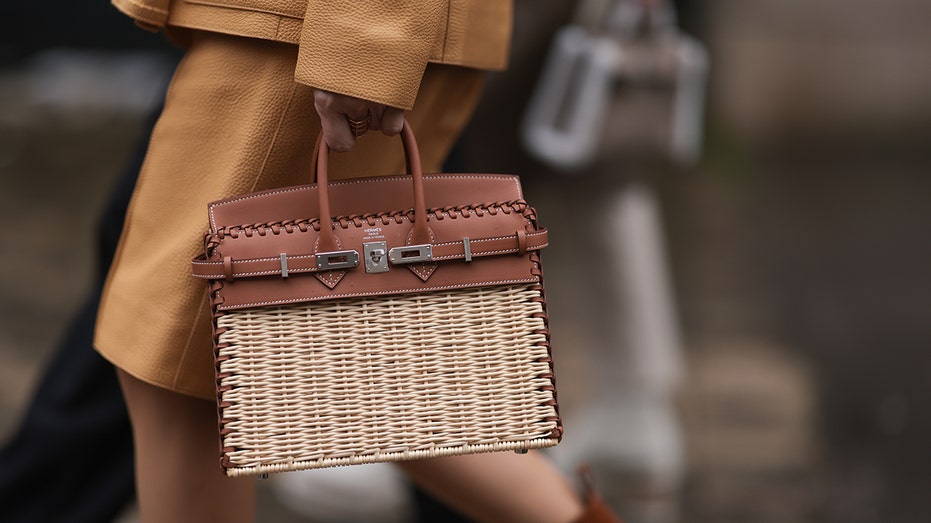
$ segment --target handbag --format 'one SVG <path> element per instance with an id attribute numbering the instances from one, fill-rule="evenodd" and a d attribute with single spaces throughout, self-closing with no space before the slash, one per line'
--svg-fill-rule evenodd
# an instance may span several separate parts
<path id="1" fill-rule="evenodd" d="M 548 245 L 547 230 L 537 225 L 535 210 L 525 202 L 517 176 L 490 174 L 423 174 L 414 133 L 406 122 L 401 134 L 408 165 L 408 175 L 328 181 L 328 147 L 319 138 L 314 163 L 317 183 L 248 194 L 210 203 L 204 254 L 192 260 L 193 276 L 208 280 L 213 317 L 221 464 L 228 476 L 256 475 L 313 468 L 509 450 L 520 452 L 557 444 L 563 432 L 558 412 L 539 251 Z"/>

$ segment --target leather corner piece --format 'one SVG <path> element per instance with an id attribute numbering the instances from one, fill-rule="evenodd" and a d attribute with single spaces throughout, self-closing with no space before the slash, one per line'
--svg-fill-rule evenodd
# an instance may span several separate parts
<path id="1" fill-rule="evenodd" d="M 314 273 L 314 276 L 331 290 L 335 288 L 347 273 L 345 270 L 334 270 L 330 271 Z"/>
<path id="2" fill-rule="evenodd" d="M 408 266 L 408 269 L 424 282 L 428 281 L 430 277 L 434 274 L 439 265 L 438 263 L 424 263 L 420 264 L 413 264 Z"/>

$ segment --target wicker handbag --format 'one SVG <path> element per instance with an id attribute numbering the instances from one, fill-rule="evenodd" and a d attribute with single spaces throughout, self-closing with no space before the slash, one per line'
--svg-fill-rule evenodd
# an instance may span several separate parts
<path id="1" fill-rule="evenodd" d="M 524 201 L 517 176 L 472 174 L 422 174 L 414 135 L 407 124 L 402 134 L 410 175 L 327 182 L 328 149 L 324 143 L 315 158 L 317 184 L 259 192 L 210 203 L 206 253 L 192 261 L 194 276 L 209 280 L 213 313 L 222 466 L 229 477 L 323 467 L 552 446 L 561 438 L 539 254 L 547 244 L 547 231 L 536 224 L 535 211 Z"/>

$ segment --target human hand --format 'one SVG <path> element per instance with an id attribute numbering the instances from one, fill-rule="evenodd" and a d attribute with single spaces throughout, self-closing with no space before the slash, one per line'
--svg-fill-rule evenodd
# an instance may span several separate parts
<path id="1" fill-rule="evenodd" d="M 332 151 L 343 152 L 349 151 L 353 146 L 356 138 L 368 130 L 375 130 L 389 136 L 398 134 L 404 125 L 404 111 L 401 109 L 358 98 L 314 88 L 314 100 L 315 108 L 320 117 L 324 139 Z"/>

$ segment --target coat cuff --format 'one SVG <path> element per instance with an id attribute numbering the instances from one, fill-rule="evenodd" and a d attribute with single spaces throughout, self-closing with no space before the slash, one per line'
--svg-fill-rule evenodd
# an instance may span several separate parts
<path id="1" fill-rule="evenodd" d="M 295 77 L 296 81 L 318 88 L 408 110 L 413 107 L 424 69 L 438 43 L 441 47 L 448 15 L 449 0 L 309 0 L 300 39 Z"/>

